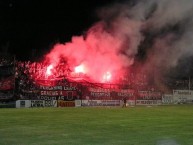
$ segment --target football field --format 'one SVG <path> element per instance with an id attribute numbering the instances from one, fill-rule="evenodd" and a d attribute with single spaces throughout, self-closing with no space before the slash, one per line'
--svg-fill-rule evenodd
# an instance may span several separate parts
<path id="1" fill-rule="evenodd" d="M 118 107 L 94 107 L 72 108 L 39 108 L 17 109 L 0 109 L 0 145 L 193 145 L 193 105 L 177 105 L 175 106 L 148 106 L 150 107 L 141 106 L 124 108 Z"/>

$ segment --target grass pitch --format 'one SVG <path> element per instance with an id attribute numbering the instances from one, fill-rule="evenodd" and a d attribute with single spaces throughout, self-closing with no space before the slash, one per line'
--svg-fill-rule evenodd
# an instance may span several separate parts
<path id="1" fill-rule="evenodd" d="M 139 107 L 119 108 L 102 107 L 90 108 L 41 108 L 19 109 L 0 109 L 0 145 L 193 145 L 193 106 L 189 105 L 181 105 L 179 106 L 159 106 L 147 107 L 143 106 Z"/>

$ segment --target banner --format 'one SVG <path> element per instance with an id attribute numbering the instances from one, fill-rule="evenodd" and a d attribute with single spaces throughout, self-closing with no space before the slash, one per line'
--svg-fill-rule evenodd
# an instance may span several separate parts
<path id="1" fill-rule="evenodd" d="M 45 102 L 42 100 L 31 100 L 31 107 L 44 107 L 45 105 L 44 106 Z"/>
<path id="2" fill-rule="evenodd" d="M 24 99 L 37 100 L 62 100 L 71 101 L 79 98 L 79 96 L 77 94 L 76 87 L 72 86 L 59 86 L 61 85 L 53 86 L 38 86 L 34 85 L 34 86 L 31 85 L 30 87 L 22 86 L 19 87 L 19 93 L 20 99 L 26 100 Z"/>
<path id="3" fill-rule="evenodd" d="M 162 93 L 158 91 L 138 91 L 137 100 L 162 100 Z"/>
<path id="4" fill-rule="evenodd" d="M 70 86 L 66 85 L 66 86 L 61 85 L 51 86 L 44 86 L 40 85 L 39 88 L 41 90 L 52 90 L 52 91 L 56 90 L 60 90 L 71 91 L 75 91 L 76 89 L 76 87 L 74 86 Z"/>
<path id="5" fill-rule="evenodd" d="M 80 100 L 75 100 L 75 107 L 81 107 L 82 101 Z"/>
<path id="6" fill-rule="evenodd" d="M 58 100 L 58 107 L 75 107 L 75 101 L 68 101 Z"/>
<path id="7" fill-rule="evenodd" d="M 120 106 L 120 100 L 82 100 L 82 106 Z"/>
<path id="8" fill-rule="evenodd" d="M 173 99 L 174 103 L 183 103 L 181 104 L 186 103 L 193 103 L 193 91 L 191 90 L 173 90 Z"/>
<path id="9" fill-rule="evenodd" d="M 44 103 L 45 101 L 44 105 L 45 103 L 45 107 L 57 107 L 57 100 L 45 100 Z"/>
<path id="10" fill-rule="evenodd" d="M 30 108 L 31 106 L 31 100 L 17 100 L 16 103 L 16 108 Z"/>
<path id="11" fill-rule="evenodd" d="M 31 108 L 36 107 L 57 107 L 57 100 L 17 100 L 16 103 L 16 108 L 28 108 L 33 107 Z"/>
<path id="12" fill-rule="evenodd" d="M 76 96 L 76 91 L 49 91 L 51 90 L 47 91 L 48 90 L 44 91 L 40 91 L 40 96 L 70 96 L 68 95 L 72 96 Z"/>
<path id="13" fill-rule="evenodd" d="M 175 96 L 179 95 L 177 96 L 193 96 L 193 91 L 191 90 L 173 90 L 173 95 Z"/>
<path id="14" fill-rule="evenodd" d="M 40 100 L 58 100 L 58 97 L 56 96 L 37 96 L 37 99 Z"/>
<path id="15" fill-rule="evenodd" d="M 120 100 L 124 98 L 125 97 L 129 99 L 133 98 L 134 94 L 135 91 L 132 89 L 119 89 L 105 88 L 89 87 L 88 88 L 84 93 L 83 95 L 83 99 L 85 99 L 89 98 L 93 100 Z"/>
<path id="16" fill-rule="evenodd" d="M 160 100 L 136 100 L 136 105 L 161 105 L 162 103 L 162 101 Z"/>
<path id="17" fill-rule="evenodd" d="M 165 104 L 169 104 L 173 103 L 173 95 L 171 94 L 164 94 L 162 97 L 162 103 Z"/>

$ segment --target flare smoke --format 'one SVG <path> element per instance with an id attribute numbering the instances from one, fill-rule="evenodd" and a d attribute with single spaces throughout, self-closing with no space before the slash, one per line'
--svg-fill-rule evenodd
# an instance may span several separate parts
<path id="1" fill-rule="evenodd" d="M 130 66 L 138 64 L 138 68 L 140 65 L 140 70 L 150 74 L 155 73 L 158 79 L 167 73 L 170 70 L 178 65 L 180 60 L 193 56 L 193 0 L 159 0 L 161 1 L 153 0 L 138 0 L 136 1 L 130 1 L 122 3 L 115 3 L 99 9 L 97 13 L 101 20 L 89 28 L 85 36 L 73 36 L 72 41 L 64 44 L 56 44 L 49 54 L 46 55 L 46 58 L 50 63 L 55 64 L 59 63 L 61 58 L 64 58 L 69 65 L 73 67 L 83 64 L 86 66 L 87 73 L 93 80 L 99 80 L 102 75 L 107 72 L 111 72 L 113 76 L 119 75 L 124 68 L 129 69 Z"/>

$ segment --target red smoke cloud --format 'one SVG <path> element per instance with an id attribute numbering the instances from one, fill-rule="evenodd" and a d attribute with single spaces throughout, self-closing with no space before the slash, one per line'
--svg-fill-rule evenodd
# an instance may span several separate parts
<path id="1" fill-rule="evenodd" d="M 50 53 L 46 55 L 46 60 L 54 66 L 58 65 L 63 58 L 69 67 L 76 72 L 80 73 L 85 73 L 91 79 L 97 82 L 101 82 L 113 80 L 114 77 L 120 74 L 121 69 L 128 66 L 133 63 L 131 58 L 130 58 L 121 50 L 124 44 L 124 39 L 121 39 L 119 35 L 116 35 L 107 31 L 104 27 L 105 27 L 104 23 L 99 23 L 91 28 L 88 32 L 86 38 L 82 36 L 73 36 L 71 42 L 64 44 L 56 44 L 53 48 Z"/>
<path id="2" fill-rule="evenodd" d="M 98 12 L 101 21 L 89 29 L 86 36 L 73 36 L 71 42 L 63 44 L 56 44 L 50 52 L 46 56 L 45 63 L 46 61 L 46 66 L 53 65 L 53 69 L 48 69 L 53 74 L 58 73 L 62 68 L 56 69 L 59 64 L 64 60 L 65 60 L 67 66 L 75 73 L 84 73 L 93 80 L 97 82 L 114 82 L 117 76 L 122 76 L 122 69 L 127 68 L 126 72 L 143 73 L 147 75 L 147 81 L 160 87 L 165 83 L 164 80 L 167 73 L 172 71 L 177 72 L 173 69 L 178 66 L 180 59 L 184 60 L 193 55 L 193 48 L 192 50 L 193 42 L 193 22 L 192 18 L 193 10 L 193 0 L 188 0 L 184 1 L 178 0 L 163 1 L 153 0 L 140 0 L 133 3 L 114 4 L 103 8 Z M 183 77 L 186 69 L 191 71 L 191 65 L 184 65 L 184 69 L 180 69 L 180 73 Z M 132 68 L 128 69 L 132 64 L 134 64 Z M 135 77 L 130 77 L 136 81 Z M 52 78 L 50 75 L 48 78 Z M 43 75 L 46 71 L 45 69 Z M 192 73 L 187 74 L 191 75 Z"/>

